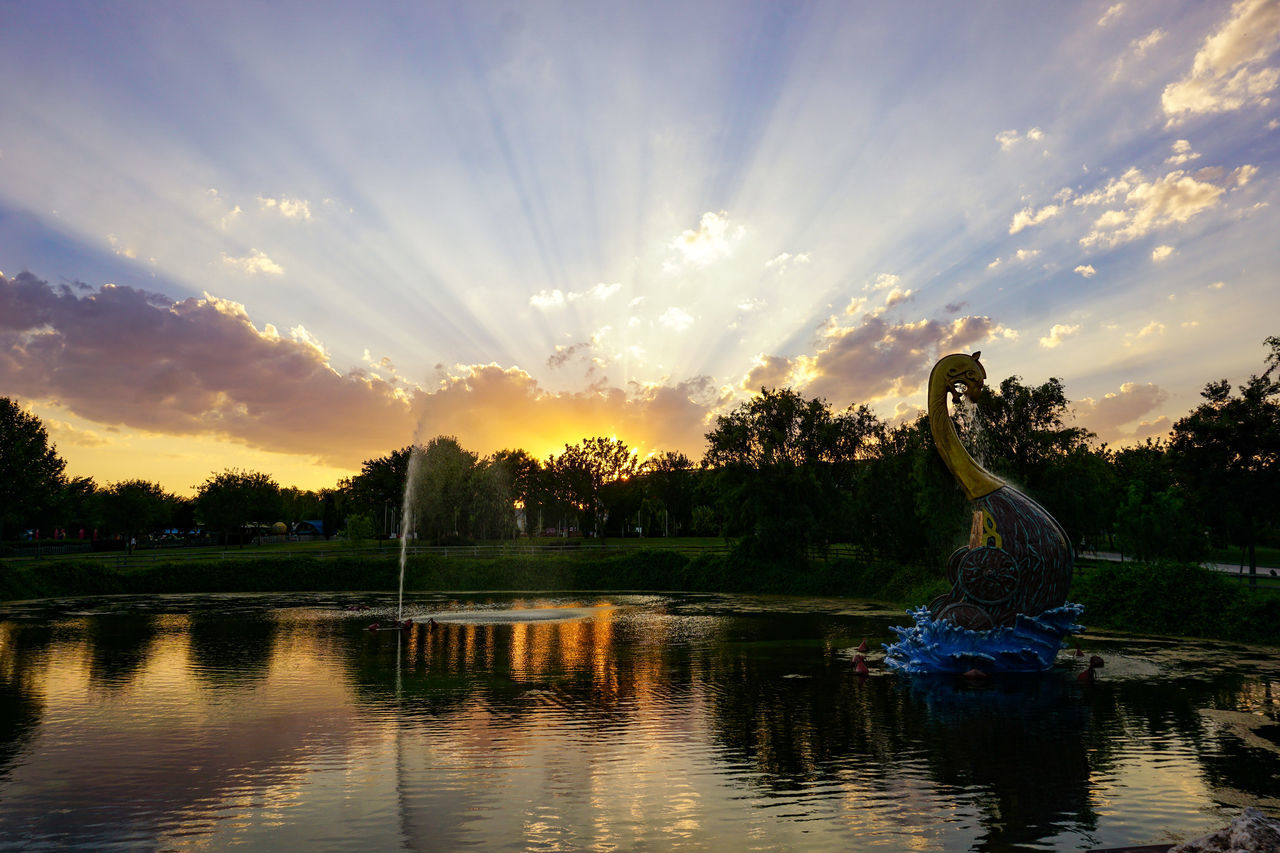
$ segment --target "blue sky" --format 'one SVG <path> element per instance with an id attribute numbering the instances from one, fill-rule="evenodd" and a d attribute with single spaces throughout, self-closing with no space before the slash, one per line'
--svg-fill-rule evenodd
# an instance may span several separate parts
<path id="1" fill-rule="evenodd" d="M 1233 3 L 860 3 L 408 4 L 6 3 L 0 6 L 0 257 L 0 389 L 44 417 L 73 472 L 106 482 L 142 475 L 180 492 L 225 465 L 271 470 L 283 481 L 319 487 L 419 435 L 451 434 L 479 453 L 520 445 L 541 456 L 586 435 L 615 435 L 644 451 L 678 449 L 699 457 L 710 421 L 762 385 L 788 385 L 840 407 L 866 401 L 887 419 L 915 412 L 931 362 L 946 351 L 982 349 L 991 378 L 1063 379 L 1081 422 L 1115 445 L 1161 434 L 1196 403 L 1205 381 L 1257 372 L 1277 316 L 1280 2 Z"/>

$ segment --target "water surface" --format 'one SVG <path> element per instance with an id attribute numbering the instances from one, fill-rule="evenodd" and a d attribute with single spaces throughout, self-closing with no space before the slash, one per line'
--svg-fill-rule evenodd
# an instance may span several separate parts
<path id="1" fill-rule="evenodd" d="M 184 848 L 434 850 L 1061 850 L 1171 841 L 1216 829 L 1247 804 L 1280 816 L 1280 664 L 1273 650 L 1094 633 L 1081 638 L 1084 649 L 1107 660 L 1097 685 L 1082 689 L 1070 654 L 1053 674 L 971 682 L 885 674 L 873 652 L 870 678 L 852 671 L 853 648 L 865 637 L 876 651 L 906 615 L 844 600 L 718 596 L 407 595 L 408 631 L 369 632 L 366 626 L 395 616 L 395 595 L 286 594 L 99 598 L 0 605 L 0 848 L 173 849 Z"/>

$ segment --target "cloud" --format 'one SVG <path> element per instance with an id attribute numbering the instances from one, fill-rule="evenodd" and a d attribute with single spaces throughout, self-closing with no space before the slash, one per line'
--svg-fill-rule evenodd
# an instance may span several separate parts
<path id="1" fill-rule="evenodd" d="M 519 368 L 490 365 L 455 365 L 434 392 L 415 397 L 414 413 L 421 423 L 428 425 L 429 433 L 419 439 L 439 434 L 455 434 L 466 447 L 487 454 L 503 448 L 521 447 L 538 456 L 560 451 L 564 444 L 595 435 L 615 435 L 642 453 L 654 450 L 679 450 L 697 458 L 702 454 L 712 413 L 729 402 L 728 392 L 717 387 L 709 377 L 699 376 L 669 385 L 632 385 L 628 388 L 604 387 L 585 392 L 553 393 L 541 388 L 535 379 Z"/>
<path id="2" fill-rule="evenodd" d="M 1023 141 L 1038 142 L 1044 138 L 1044 132 L 1037 127 L 1032 127 L 1023 135 L 1016 130 L 1005 130 L 996 134 L 995 139 L 999 144 L 1002 151 L 1009 152 Z"/>
<path id="3" fill-rule="evenodd" d="M 593 299 L 597 301 L 605 301 L 622 288 L 621 283 L 598 283 L 584 291 L 576 291 L 565 292 L 559 289 L 543 289 L 530 296 L 528 304 L 541 309 L 549 309 L 561 307 L 569 303 L 585 299 Z M 637 304 L 635 299 L 632 304 Z"/>
<path id="4" fill-rule="evenodd" d="M 929 368 L 941 354 L 968 349 L 992 338 L 1015 338 L 1017 333 L 984 316 L 963 316 L 952 321 L 922 320 L 912 323 L 890 323 L 882 315 L 866 316 L 859 324 L 848 327 L 825 327 L 824 344 L 814 354 L 791 357 L 763 355 L 741 383 L 744 388 L 789 385 L 811 396 L 823 397 L 838 406 L 871 401 L 893 394 L 911 394 L 927 379 Z"/>
<path id="5" fill-rule="evenodd" d="M 1040 250 L 1036 249 L 1019 249 L 1015 254 L 1015 260 L 1024 262 L 1031 260 L 1038 256 L 1040 254 Z"/>
<path id="6" fill-rule="evenodd" d="M 1114 179 L 1103 189 L 1076 199 L 1074 204 L 1089 204 L 1122 198 L 1121 207 L 1108 210 L 1095 220 L 1091 231 L 1079 241 L 1082 247 L 1100 246 L 1114 247 L 1145 235 L 1157 227 L 1186 222 L 1193 217 L 1216 206 L 1225 191 L 1223 187 L 1193 177 L 1180 170 L 1170 172 L 1162 178 L 1147 182 L 1137 170 L 1130 169 L 1122 178 Z"/>
<path id="7" fill-rule="evenodd" d="M 1218 113 L 1269 104 L 1270 94 L 1280 83 L 1280 68 L 1264 66 L 1264 62 L 1280 47 L 1280 4 L 1272 0 L 1241 0 L 1232 6 L 1227 19 L 1216 32 L 1208 36 L 1195 56 L 1191 69 L 1185 77 L 1166 86 L 1162 94 L 1162 106 L 1171 126 L 1193 115 Z"/>
<path id="8" fill-rule="evenodd" d="M 1084 427 L 1096 433 L 1101 441 L 1111 443 L 1130 443 L 1159 435 L 1167 434 L 1170 425 L 1167 416 L 1145 421 L 1139 419 L 1152 413 L 1167 401 L 1168 395 L 1165 390 L 1152 383 L 1129 383 L 1122 384 L 1117 392 L 1109 392 L 1100 400 L 1086 397 L 1074 403 L 1076 419 Z M 1141 421 L 1132 427 L 1125 428 L 1134 421 Z"/>
<path id="9" fill-rule="evenodd" d="M 1091 265 L 1078 265 L 1073 271 L 1085 278 L 1090 278 L 1096 275 L 1096 269 Z"/>
<path id="10" fill-rule="evenodd" d="M 258 201 L 262 210 L 276 213 L 287 218 L 296 218 L 306 220 L 311 219 L 311 213 L 308 201 L 304 200 L 283 198 L 278 199 L 267 197 L 259 196 Z"/>
<path id="11" fill-rule="evenodd" d="M 243 257 L 233 257 L 223 253 L 222 258 L 224 265 L 248 275 L 264 274 L 269 275 L 283 275 L 285 271 L 283 267 L 274 261 L 263 252 L 255 248 L 251 250 L 251 255 Z"/>
<path id="12" fill-rule="evenodd" d="M 886 309 L 892 308 L 900 304 L 911 300 L 915 291 L 910 289 L 902 290 L 896 288 L 887 295 L 884 305 Z"/>
<path id="13" fill-rule="evenodd" d="M 1139 39 L 1135 39 L 1130 45 L 1131 48 L 1136 57 L 1141 58 L 1153 47 L 1161 41 L 1167 34 L 1163 29 L 1157 28 L 1147 35 Z"/>
<path id="14" fill-rule="evenodd" d="M 329 364 L 322 345 L 300 325 L 286 338 L 269 325 L 257 330 L 241 305 L 209 295 L 180 301 L 129 287 L 107 285 L 81 296 L 64 287 L 54 288 L 27 272 L 12 279 L 0 278 L 0 386 L 28 400 L 53 400 L 83 420 L 173 435 L 206 435 L 232 439 L 262 449 L 310 456 L 347 467 L 402 444 L 411 433 L 410 394 L 400 386 L 356 370 L 342 375 Z"/>
<path id="15" fill-rule="evenodd" d="M 1124 13 L 1125 7 L 1125 3 L 1121 2 L 1113 5 L 1108 8 L 1097 22 L 1098 27 L 1104 27 L 1108 26 Z"/>
<path id="16" fill-rule="evenodd" d="M 1166 164 L 1175 165 L 1181 165 L 1191 160 L 1199 158 L 1201 155 L 1193 151 L 1190 142 L 1184 139 L 1179 139 L 1174 142 L 1171 147 L 1173 152 L 1165 161 Z"/>
<path id="17" fill-rule="evenodd" d="M 745 228 L 740 225 L 731 227 L 725 211 L 703 213 L 698 230 L 686 230 L 670 242 L 669 247 L 675 250 L 678 257 L 674 260 L 670 259 L 663 265 L 667 272 L 674 272 L 684 266 L 703 267 L 729 256 L 745 234 Z"/>
<path id="18" fill-rule="evenodd" d="M 1174 247 L 1167 245 L 1161 245 L 1153 249 L 1151 257 L 1153 262 L 1158 263 L 1165 260 L 1171 256 L 1175 251 Z"/>
<path id="19" fill-rule="evenodd" d="M 1039 343 L 1041 347 L 1052 349 L 1058 347 L 1067 338 L 1077 333 L 1080 329 L 1080 325 L 1075 325 L 1055 324 L 1051 329 L 1048 335 L 1039 339 Z"/>
<path id="20" fill-rule="evenodd" d="M 792 254 L 783 252 L 765 263 L 765 269 L 774 269 L 780 274 L 785 274 L 792 266 L 810 263 L 811 258 L 809 253 Z"/>
<path id="21" fill-rule="evenodd" d="M 886 273 L 882 273 L 876 276 L 874 281 L 864 286 L 864 291 L 873 292 L 894 288 L 901 281 L 898 275 Z"/>
<path id="22" fill-rule="evenodd" d="M 1031 207 L 1025 208 L 1014 215 L 1009 228 L 1009 235 L 1016 234 L 1028 227 L 1041 224 L 1059 213 L 1060 209 L 1058 205 L 1047 205 L 1034 212 Z"/>
<path id="23" fill-rule="evenodd" d="M 1225 286 L 1225 282 L 1221 281 L 1217 281 L 1209 285 L 1209 289 L 1218 290 L 1222 290 Z"/>
<path id="24" fill-rule="evenodd" d="M 319 341 L 299 325 L 286 337 L 270 325 L 256 328 L 242 305 L 207 294 L 180 301 L 129 287 L 108 285 L 81 295 L 68 285 L 52 286 L 25 272 L 12 279 L 0 277 L 0 387 L 20 400 L 56 400 L 60 408 L 85 421 L 175 436 L 212 436 L 268 451 L 305 456 L 348 469 L 411 441 L 417 424 L 425 424 L 430 434 L 455 434 L 467 448 L 484 453 L 517 446 L 542 455 L 584 436 L 616 434 L 634 446 L 658 450 L 674 449 L 700 457 L 711 414 L 729 402 L 729 393 L 704 375 L 658 385 L 604 386 L 577 393 L 550 393 L 522 369 L 492 365 L 461 365 L 445 371 L 437 387 L 428 390 L 386 380 L 363 368 L 340 374 L 329 362 Z M 586 343 L 556 350 L 563 362 L 583 355 Z M 76 427 L 75 443 L 93 445 L 98 433 Z M 59 435 L 72 442 L 70 429 L 58 424 Z"/>
<path id="25" fill-rule="evenodd" d="M 694 324 L 694 318 L 682 309 L 674 306 L 667 309 L 658 319 L 659 324 L 674 331 L 681 332 L 686 330 Z"/>

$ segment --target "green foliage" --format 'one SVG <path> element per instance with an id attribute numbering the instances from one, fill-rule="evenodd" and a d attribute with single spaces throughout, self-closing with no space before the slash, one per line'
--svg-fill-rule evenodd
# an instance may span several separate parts
<path id="1" fill-rule="evenodd" d="M 361 545 L 374 538 L 375 530 L 373 520 L 367 514 L 348 515 L 344 528 L 347 540 L 353 546 Z"/>
<path id="2" fill-rule="evenodd" d="M 112 485 L 100 492 L 103 520 L 108 532 L 119 533 L 127 538 L 150 533 L 170 523 L 177 499 L 167 493 L 157 484 L 142 480 L 127 480 Z"/>
<path id="3" fill-rule="evenodd" d="M 36 521 L 40 513 L 53 507 L 63 486 L 65 463 L 57 454 L 40 419 L 20 407 L 8 397 L 0 397 L 0 540 L 7 524 L 18 525 Z"/>
<path id="4" fill-rule="evenodd" d="M 1141 633 L 1206 637 L 1271 644 L 1280 642 L 1280 596 L 1265 592 L 1250 592 L 1233 579 L 1199 565 L 1174 563 L 1151 564 L 1126 562 L 1109 563 L 1080 574 L 1073 584 L 1071 598 L 1085 606 L 1084 622 L 1094 627 L 1105 627 Z"/>
<path id="5" fill-rule="evenodd" d="M 1271 350 L 1266 360 L 1267 369 L 1239 387 L 1239 394 L 1232 396 L 1228 380 L 1207 383 L 1202 395 L 1205 402 L 1175 424 L 1168 451 L 1178 481 L 1199 497 L 1200 520 L 1242 544 L 1248 552 L 1252 575 L 1256 567 L 1256 545 L 1280 510 L 1280 338 L 1270 337 L 1264 342 Z"/>
<path id="6" fill-rule="evenodd" d="M 248 522 L 271 523 L 278 520 L 281 511 L 279 487 L 275 480 L 265 473 L 227 469 L 221 473 L 212 475 L 196 489 L 195 506 L 199 518 L 207 528 L 223 533 L 225 543 L 232 533 L 239 533 Z"/>

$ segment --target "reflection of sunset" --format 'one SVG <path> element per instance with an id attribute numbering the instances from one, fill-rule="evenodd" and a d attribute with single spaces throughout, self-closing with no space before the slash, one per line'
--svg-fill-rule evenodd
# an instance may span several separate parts
<path id="1" fill-rule="evenodd" d="M 1115 680 L 1084 694 L 1067 679 L 1021 681 L 980 690 L 954 683 L 855 676 L 831 639 L 884 633 L 884 616 L 824 615 L 820 600 L 778 614 L 756 599 L 734 609 L 657 596 L 551 599 L 479 595 L 439 610 L 453 621 L 416 622 L 404 632 L 369 632 L 366 618 L 332 608 L 209 610 L 174 616 L 118 613 L 54 618 L 47 625 L 0 621 L 0 700 L 15 732 L 0 739 L 0 833 L 65 845 L 111 829 L 133 846 L 291 848 L 360 844 L 370 849 L 536 847 L 651 849 L 712 846 L 725 839 L 758 849 L 949 849 L 1069 846 L 1113 840 L 1121 830 L 1157 839 L 1163 827 L 1209 828 L 1224 797 L 1260 797 L 1258 763 L 1280 760 L 1240 736 L 1242 723 L 1278 714 L 1271 676 L 1177 684 Z M 1241 709 L 1188 712 L 1193 702 Z"/>

